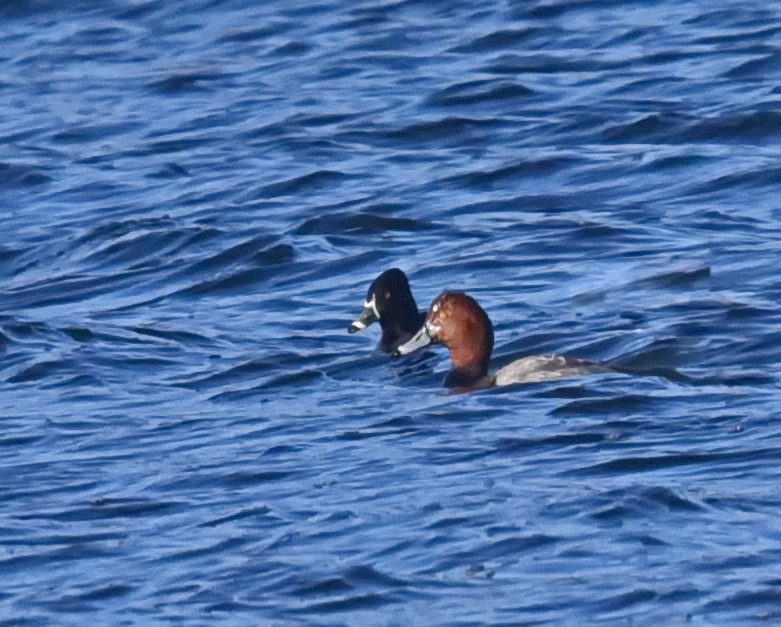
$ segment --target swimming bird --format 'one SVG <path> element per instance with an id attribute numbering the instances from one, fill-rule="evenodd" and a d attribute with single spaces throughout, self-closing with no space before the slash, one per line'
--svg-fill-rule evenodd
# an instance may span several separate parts
<path id="1" fill-rule="evenodd" d="M 389 353 L 408 340 L 420 329 L 426 319 L 426 312 L 419 311 L 411 291 L 406 273 L 397 268 L 392 268 L 385 271 L 374 280 L 369 287 L 363 310 L 359 318 L 352 322 L 348 328 L 349 333 L 359 332 L 375 322 L 379 322 L 382 332 L 380 343 L 381 350 Z"/>
<path id="2" fill-rule="evenodd" d="M 465 293 L 448 291 L 441 294 L 432 302 L 423 325 L 413 337 L 396 348 L 395 355 L 405 355 L 432 342 L 444 344 L 450 350 L 451 368 L 445 379 L 445 386 L 463 388 L 478 388 L 544 381 L 585 374 L 612 371 L 608 367 L 575 358 L 553 355 L 544 355 L 521 358 L 503 367 L 491 376 L 487 373 L 494 342 L 493 326 L 487 314 L 473 298 Z"/>

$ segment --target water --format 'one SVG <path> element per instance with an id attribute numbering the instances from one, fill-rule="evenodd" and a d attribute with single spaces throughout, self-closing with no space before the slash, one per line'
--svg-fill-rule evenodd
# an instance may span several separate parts
<path id="1" fill-rule="evenodd" d="M 0 2 L 0 216 L 0 495 L 0 615 L 13 624 L 151 623 L 296 624 L 742 623 L 781 618 L 779 365 L 781 60 L 779 4 L 739 2 L 358 2 L 302 3 L 113 1 L 80 3 Z M 392 265 L 406 269 L 421 307 L 446 288 L 466 289 L 486 308 L 496 327 L 495 367 L 521 355 L 555 352 L 621 365 L 644 375 L 608 375 L 454 395 L 439 386 L 448 361 L 441 348 L 411 361 L 393 361 L 375 350 L 378 329 L 347 335 L 371 279 Z"/>

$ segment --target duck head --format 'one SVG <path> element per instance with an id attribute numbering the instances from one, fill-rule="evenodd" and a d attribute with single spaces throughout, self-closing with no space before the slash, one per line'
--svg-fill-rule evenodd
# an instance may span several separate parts
<path id="1" fill-rule="evenodd" d="M 460 387 L 473 385 L 486 376 L 494 340 L 492 324 L 486 313 L 472 297 L 460 292 L 444 292 L 433 301 L 428 311 L 424 324 L 411 339 L 397 348 L 395 354 L 404 355 L 431 343 L 441 343 L 448 348 L 452 364 L 445 382 L 448 386 Z"/>
<path id="2" fill-rule="evenodd" d="M 369 287 L 361 315 L 349 325 L 348 333 L 359 332 L 375 322 L 379 322 L 383 332 L 381 344 L 384 350 L 391 351 L 402 338 L 407 339 L 419 328 L 421 315 L 418 311 L 416 303 L 410 289 L 408 278 L 404 272 L 397 268 L 391 268 L 378 276 Z"/>

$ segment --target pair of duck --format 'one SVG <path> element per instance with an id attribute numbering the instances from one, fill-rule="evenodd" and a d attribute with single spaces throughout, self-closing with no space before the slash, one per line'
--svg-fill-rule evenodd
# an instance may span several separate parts
<path id="1" fill-rule="evenodd" d="M 475 300 L 465 293 L 449 291 L 441 293 L 432 303 L 427 312 L 419 312 L 410 288 L 407 276 L 399 268 L 392 268 L 382 273 L 370 286 L 361 316 L 350 325 L 348 331 L 352 334 L 378 321 L 382 329 L 380 346 L 383 351 L 397 355 L 405 355 L 432 343 L 441 343 L 448 348 L 452 364 L 445 380 L 445 386 L 461 388 L 478 388 L 544 381 L 585 374 L 611 371 L 608 367 L 575 358 L 552 355 L 526 357 L 510 363 L 491 375 L 488 369 L 494 341 L 493 326 L 487 314 Z"/>

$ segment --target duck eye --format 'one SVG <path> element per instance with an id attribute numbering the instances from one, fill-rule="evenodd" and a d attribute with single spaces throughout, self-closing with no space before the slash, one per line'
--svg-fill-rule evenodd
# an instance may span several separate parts
<path id="1" fill-rule="evenodd" d="M 384 295 L 385 299 L 390 299 L 391 295 L 391 293 L 390 291 L 386 291 Z"/>

